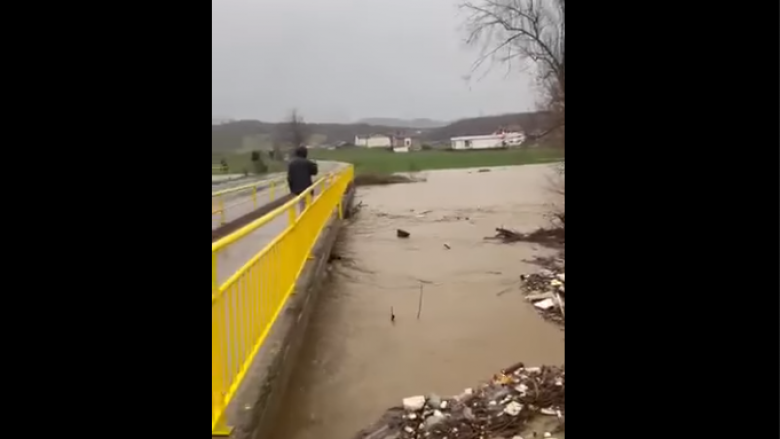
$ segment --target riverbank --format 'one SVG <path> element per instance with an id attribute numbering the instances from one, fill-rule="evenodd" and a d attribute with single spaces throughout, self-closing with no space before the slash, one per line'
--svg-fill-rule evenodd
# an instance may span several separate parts
<path id="1" fill-rule="evenodd" d="M 347 148 L 334 150 L 310 149 L 310 157 L 319 160 L 329 160 L 350 163 L 355 165 L 356 174 L 379 174 L 412 173 L 430 170 L 497 167 L 548 163 L 562 160 L 564 156 L 564 151 L 559 149 L 543 148 L 533 148 L 494 150 L 451 151 L 436 150 L 426 151 L 416 151 L 405 153 L 395 153 L 389 150 L 361 148 Z"/>

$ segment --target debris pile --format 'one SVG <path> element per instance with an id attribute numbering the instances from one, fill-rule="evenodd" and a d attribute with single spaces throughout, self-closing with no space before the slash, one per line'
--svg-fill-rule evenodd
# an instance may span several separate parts
<path id="1" fill-rule="evenodd" d="M 505 243 L 526 242 L 538 243 L 544 245 L 552 247 L 562 247 L 565 243 L 565 228 L 541 228 L 529 233 L 523 233 L 504 228 L 496 228 L 496 235 L 484 238 L 490 240 L 499 240 Z"/>
<path id="2" fill-rule="evenodd" d="M 496 374 L 493 379 L 475 389 L 468 388 L 460 395 L 450 398 L 442 398 L 435 394 L 413 396 L 402 399 L 403 406 L 389 409 L 379 423 L 370 429 L 360 432 L 354 439 L 466 439 L 521 438 L 530 421 L 540 416 L 549 416 L 557 419 L 557 426 L 550 431 L 545 431 L 543 437 L 551 437 L 564 429 L 565 413 L 565 372 L 563 367 L 525 367 L 521 362 Z"/>
<path id="3" fill-rule="evenodd" d="M 547 268 L 543 268 L 537 272 L 527 275 L 521 275 L 521 288 L 526 294 L 526 299 L 532 302 L 534 306 L 545 318 L 563 326 L 565 323 L 565 274 L 563 271 L 557 272 Z"/>

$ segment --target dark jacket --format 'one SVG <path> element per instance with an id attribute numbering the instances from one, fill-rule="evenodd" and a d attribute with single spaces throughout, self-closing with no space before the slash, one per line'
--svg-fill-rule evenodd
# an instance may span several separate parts
<path id="1" fill-rule="evenodd" d="M 316 163 L 304 157 L 295 157 L 288 163 L 287 179 L 290 191 L 295 195 L 299 195 L 312 185 L 313 183 L 312 177 L 318 174 L 318 168 Z"/>

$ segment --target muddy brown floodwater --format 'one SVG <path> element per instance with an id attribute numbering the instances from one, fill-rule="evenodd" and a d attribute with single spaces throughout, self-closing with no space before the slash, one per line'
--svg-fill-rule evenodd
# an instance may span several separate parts
<path id="1" fill-rule="evenodd" d="M 493 168 L 490 173 L 473 170 L 454 170 L 426 172 L 427 182 L 360 188 L 356 197 L 365 205 L 353 223 L 344 232 L 338 251 L 344 259 L 334 266 L 332 278 L 319 300 L 301 356 L 287 393 L 273 439 L 350 439 L 357 431 L 376 421 L 388 407 L 400 404 L 403 397 L 434 392 L 443 395 L 456 394 L 509 365 L 523 360 L 527 365 L 564 363 L 564 332 L 542 319 L 524 299 L 518 288 L 519 275 L 535 269 L 523 260 L 551 253 L 531 243 L 501 244 L 485 240 L 499 225 L 525 232 L 547 224 L 544 213 L 550 200 L 546 187 L 550 165 L 528 165 L 519 167 Z M 407 240 L 395 237 L 398 227 L 412 234 Z M 417 319 L 421 287 L 423 304 Z M 391 308 L 396 320 L 391 323 Z"/>

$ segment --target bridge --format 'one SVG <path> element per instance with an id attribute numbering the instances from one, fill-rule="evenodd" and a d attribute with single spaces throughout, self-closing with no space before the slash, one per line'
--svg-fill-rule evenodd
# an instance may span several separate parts
<path id="1" fill-rule="evenodd" d="M 282 176 L 278 175 L 212 193 L 212 437 L 248 437 L 265 418 L 274 416 L 271 407 L 284 384 L 284 370 L 280 365 L 289 359 L 294 336 L 302 334 L 306 322 L 301 320 L 309 302 L 305 281 L 322 268 L 322 256 L 328 253 L 343 215 L 345 203 L 349 202 L 354 174 L 352 165 L 322 161 L 320 168 L 321 177 L 304 193 L 293 198 Z"/>

